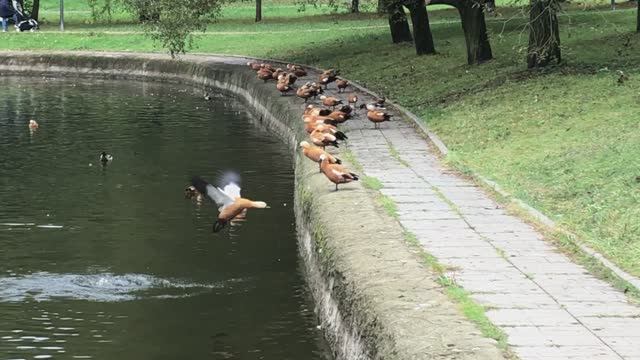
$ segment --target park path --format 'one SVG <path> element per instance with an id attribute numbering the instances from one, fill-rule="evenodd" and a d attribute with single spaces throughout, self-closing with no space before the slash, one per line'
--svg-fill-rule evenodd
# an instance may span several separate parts
<path id="1" fill-rule="evenodd" d="M 597 360 L 640 359 L 640 307 L 629 303 L 625 295 L 608 284 L 596 278 L 546 242 L 536 230 L 518 218 L 510 215 L 475 185 L 446 169 L 411 124 L 401 121 L 383 123 L 377 131 L 361 112 L 358 117 L 344 124 L 349 136 L 348 146 L 363 167 L 365 175 L 376 177 L 384 186 L 380 191 L 396 202 L 401 226 L 414 234 L 426 251 L 454 270 L 449 275 L 470 293 L 473 299 L 487 307 L 487 317 L 508 334 L 508 343 L 521 360 L 586 359 Z"/>

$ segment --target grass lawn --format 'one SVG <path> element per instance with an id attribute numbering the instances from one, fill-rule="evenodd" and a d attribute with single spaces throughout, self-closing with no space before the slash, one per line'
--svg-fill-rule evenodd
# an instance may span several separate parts
<path id="1" fill-rule="evenodd" d="M 254 24 L 252 3 L 239 3 L 226 8 L 220 21 L 209 26 L 207 33 L 196 35 L 195 52 L 237 54 L 276 58 L 341 69 L 344 75 L 392 98 L 421 116 L 449 145 L 452 163 L 463 169 L 470 168 L 499 183 L 506 189 L 577 233 L 591 246 L 635 275 L 640 274 L 640 115 L 640 35 L 634 33 L 636 17 L 635 4 L 619 3 L 619 10 L 609 11 L 607 1 L 572 3 L 561 16 L 561 39 L 565 64 L 538 73 L 525 71 L 524 56 L 528 36 L 521 7 L 499 7 L 499 16 L 487 18 L 495 60 L 479 66 L 466 66 L 464 41 L 455 10 L 429 10 L 438 55 L 416 57 L 412 45 L 391 45 L 385 18 L 370 12 L 355 16 L 323 7 L 299 13 L 296 5 L 282 0 L 265 2 L 265 22 Z M 67 33 L 57 33 L 57 1 L 43 1 L 43 32 L 27 34 L 0 34 L 4 49 L 45 49 L 158 51 L 127 13 L 115 11 L 112 23 L 92 22 L 84 0 L 67 0 Z M 622 70 L 630 77 L 622 86 L 617 83 L 617 70 Z"/>

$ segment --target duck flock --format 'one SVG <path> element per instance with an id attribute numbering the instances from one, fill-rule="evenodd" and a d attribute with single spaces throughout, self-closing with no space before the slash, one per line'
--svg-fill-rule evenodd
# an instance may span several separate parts
<path id="1" fill-rule="evenodd" d="M 302 116 L 305 130 L 309 136 L 308 141 L 301 141 L 299 145 L 304 155 L 309 159 L 319 164 L 319 171 L 325 175 L 328 180 L 335 184 L 335 191 L 339 191 L 337 185 L 359 180 L 358 175 L 343 167 L 339 159 L 327 151 L 327 147 L 339 147 L 338 141 L 347 141 L 347 135 L 338 129 L 338 125 L 343 123 L 356 116 L 357 109 L 364 109 L 368 120 L 374 123 L 374 128 L 378 128 L 380 123 L 391 120 L 392 115 L 385 111 L 385 97 L 356 107 L 359 100 L 357 94 L 350 94 L 344 99 L 334 96 L 323 95 L 330 84 L 335 83 L 338 94 L 342 94 L 349 86 L 349 82 L 338 77 L 340 71 L 333 69 L 325 70 L 319 76 L 317 82 L 309 81 L 296 88 L 294 85 L 299 78 L 307 76 L 307 71 L 299 65 L 287 64 L 285 70 L 266 63 L 248 62 L 247 65 L 256 72 L 258 78 L 266 82 L 272 80 L 276 81 L 276 88 L 283 96 L 295 93 L 297 97 L 303 99 L 306 105 L 310 99 L 316 100 L 319 96 L 321 106 L 309 104 L 305 107 Z M 234 183 L 227 184 L 222 187 L 215 187 L 198 176 L 191 179 L 191 185 L 185 189 L 185 197 L 197 199 L 199 203 L 205 194 L 219 206 L 218 220 L 213 224 L 213 232 L 219 232 L 226 224 L 245 219 L 247 208 L 269 208 L 265 202 L 249 200 L 240 196 L 240 187 Z"/>
<path id="2" fill-rule="evenodd" d="M 344 99 L 334 96 L 327 96 L 323 94 L 330 84 L 335 83 L 338 95 L 344 93 L 350 84 L 347 80 L 339 78 L 339 71 L 334 69 L 325 70 L 318 77 L 317 82 L 308 81 L 297 88 L 293 86 L 299 78 L 307 76 L 307 72 L 302 66 L 291 64 L 286 64 L 286 69 L 276 68 L 271 64 L 252 62 L 246 64 L 257 73 L 257 77 L 265 82 L 275 80 L 277 89 L 283 96 L 293 92 L 306 103 L 312 98 L 316 100 L 319 96 L 322 106 L 307 105 L 302 114 L 305 129 L 309 136 L 309 140 L 299 143 L 304 155 L 311 160 L 319 163 L 320 172 L 336 185 L 334 190 L 338 191 L 338 185 L 358 180 L 358 176 L 342 166 L 340 160 L 325 150 L 329 146 L 339 148 L 338 142 L 349 139 L 342 131 L 338 130 L 338 126 L 356 115 L 357 104 L 359 100 L 357 94 L 350 94 Z M 368 120 L 374 123 L 374 127 L 378 128 L 379 124 L 390 120 L 392 115 L 386 112 L 384 107 L 385 99 L 381 98 L 369 103 L 360 105 L 358 109 L 365 109 Z"/>

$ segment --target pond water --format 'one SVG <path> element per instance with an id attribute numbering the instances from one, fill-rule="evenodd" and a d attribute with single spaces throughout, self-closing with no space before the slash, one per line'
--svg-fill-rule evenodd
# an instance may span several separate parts
<path id="1" fill-rule="evenodd" d="M 0 77 L 0 346 L 0 360 L 11 359 L 327 359 L 327 353 L 300 270 L 293 212 L 293 170 L 288 148 L 256 124 L 238 100 L 215 91 L 207 102 L 201 91 L 188 87 L 148 82 Z M 211 228 L 218 210 L 209 202 L 199 205 L 183 196 L 190 175 L 199 175 L 213 182 L 231 169 L 241 174 L 243 196 L 267 202 L 271 208 L 252 210 L 244 223 L 213 234 Z M 114 160 L 104 168 L 97 159 L 102 150 L 114 155 Z M 27 125 L 31 118 L 38 120 L 40 127 L 31 133 Z"/>

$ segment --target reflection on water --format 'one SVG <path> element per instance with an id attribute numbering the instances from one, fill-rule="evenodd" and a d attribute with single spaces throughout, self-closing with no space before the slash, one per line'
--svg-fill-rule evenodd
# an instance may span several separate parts
<path id="1" fill-rule="evenodd" d="M 293 174 L 289 151 L 281 143 L 253 124 L 240 102 L 215 92 L 212 101 L 204 101 L 202 91 L 173 85 L 135 82 L 0 77 L 0 300 L 0 359 L 103 359 L 107 360 L 244 359 L 324 359 L 328 358 L 299 268 L 292 204 Z M 212 180 L 227 170 L 239 171 L 245 196 L 266 201 L 272 208 L 250 214 L 250 220 L 214 235 L 210 230 L 217 211 L 209 201 L 199 205 L 184 198 L 183 190 L 193 174 Z M 98 156 L 103 150 L 115 157 L 106 167 L 100 166 Z M 38 130 L 29 132 L 29 119 L 38 120 Z"/>

